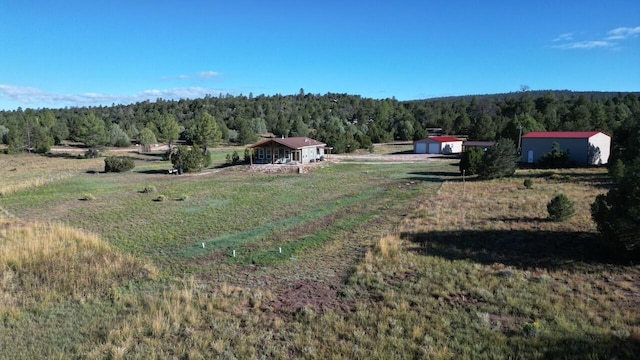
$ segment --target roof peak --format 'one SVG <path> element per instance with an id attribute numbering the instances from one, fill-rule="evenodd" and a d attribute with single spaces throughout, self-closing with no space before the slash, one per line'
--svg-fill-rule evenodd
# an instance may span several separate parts
<path id="1" fill-rule="evenodd" d="M 604 133 L 601 131 L 593 130 L 591 131 L 533 131 L 526 134 L 521 137 L 526 138 L 550 138 L 554 137 L 559 138 L 588 138 L 595 135 L 599 133 Z"/>

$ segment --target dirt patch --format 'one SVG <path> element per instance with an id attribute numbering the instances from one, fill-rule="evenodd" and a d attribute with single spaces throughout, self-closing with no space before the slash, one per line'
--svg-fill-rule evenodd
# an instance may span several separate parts
<path id="1" fill-rule="evenodd" d="M 507 315 L 489 314 L 489 325 L 494 328 L 506 334 L 519 332 L 523 325 L 526 321 L 525 319 L 514 316 Z"/>
<path id="2" fill-rule="evenodd" d="M 370 164 L 381 163 L 389 164 L 390 163 L 411 163 L 433 161 L 450 161 L 458 158 L 454 155 L 450 156 L 439 154 L 425 154 L 404 153 L 400 154 L 346 154 L 330 155 L 327 161 L 336 162 L 340 162 L 347 161 L 351 163 L 358 162 L 362 162 Z"/>
<path id="3" fill-rule="evenodd" d="M 309 308 L 317 313 L 321 313 L 331 309 L 339 309 L 346 311 L 351 308 L 351 304 L 340 300 L 338 296 L 339 283 L 335 282 L 321 282 L 306 280 L 301 280 L 284 289 L 275 300 L 271 301 L 268 306 L 272 311 L 281 312 L 294 313 L 300 311 L 304 308 Z"/>

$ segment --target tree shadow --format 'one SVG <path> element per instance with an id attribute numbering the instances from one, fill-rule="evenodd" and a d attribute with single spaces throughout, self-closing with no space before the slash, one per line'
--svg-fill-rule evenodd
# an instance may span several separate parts
<path id="1" fill-rule="evenodd" d="M 576 334 L 572 336 L 557 337 L 541 337 L 537 344 L 545 349 L 543 358 L 548 359 L 588 359 L 592 358 L 615 359 L 637 359 L 638 354 L 640 354 L 640 338 L 638 334 L 632 334 L 627 337 L 623 336 L 619 337 L 613 336 L 600 336 L 592 334 Z"/>
<path id="2" fill-rule="evenodd" d="M 551 222 L 553 221 L 548 218 L 534 217 L 496 217 L 492 218 L 488 218 L 487 220 L 492 221 L 504 221 L 508 222 L 527 223 L 542 223 Z"/>
<path id="3" fill-rule="evenodd" d="M 85 159 L 84 155 L 82 154 L 74 154 L 65 152 L 55 153 L 49 152 L 44 154 L 44 156 L 51 158 L 55 158 L 74 159 Z"/>
<path id="4" fill-rule="evenodd" d="M 626 262 L 615 248 L 601 239 L 598 234 L 583 232 L 563 232 L 508 230 L 492 230 L 486 231 L 464 230 L 462 231 L 440 231 L 413 233 L 401 233 L 402 238 L 409 240 L 417 245 L 412 250 L 425 255 L 437 256 L 452 260 L 459 260 L 466 259 L 485 264 L 500 263 L 522 269 L 544 268 L 555 269 L 575 268 L 576 262 L 598 264 L 625 264 Z M 540 221 L 538 218 L 530 221 Z"/>
<path id="5" fill-rule="evenodd" d="M 392 155 L 401 155 L 414 154 L 414 150 L 412 149 L 410 150 L 401 151 L 391 152 L 388 154 Z"/>
<path id="6" fill-rule="evenodd" d="M 438 171 L 427 171 L 423 172 L 409 172 L 408 175 L 410 175 L 407 179 L 414 181 L 436 182 L 451 181 L 455 182 L 462 181 L 462 177 L 458 174 L 454 172 Z"/>
<path id="7" fill-rule="evenodd" d="M 140 153 L 134 150 L 132 151 L 127 152 L 128 156 L 132 158 L 132 159 L 150 162 L 155 161 L 167 161 L 164 156 L 166 156 L 164 154 L 148 153 Z"/>
<path id="8" fill-rule="evenodd" d="M 566 183 L 579 181 L 592 183 L 595 187 L 607 188 L 612 186 L 613 182 L 608 173 L 592 173 L 565 171 L 571 169 L 539 169 L 543 171 L 535 173 L 529 173 L 517 172 L 511 177 L 515 178 L 545 179 L 562 183 Z M 562 170 L 566 170 L 563 172 L 557 172 Z M 577 169 L 585 169 L 584 167 Z"/>
<path id="9" fill-rule="evenodd" d="M 134 171 L 137 173 L 152 175 L 157 174 L 163 174 L 172 175 L 174 174 L 169 174 L 169 170 L 167 169 L 149 169 L 151 170 L 146 170 Z"/>
<path id="10" fill-rule="evenodd" d="M 462 174 L 458 172 L 452 171 L 432 171 L 430 172 L 427 171 L 423 172 L 411 172 L 407 174 L 412 175 L 409 179 L 415 181 L 440 182 L 446 181 L 449 182 L 464 182 L 462 181 L 470 182 L 481 181 L 481 179 L 474 175 L 470 176 L 468 175 L 463 178 Z"/>

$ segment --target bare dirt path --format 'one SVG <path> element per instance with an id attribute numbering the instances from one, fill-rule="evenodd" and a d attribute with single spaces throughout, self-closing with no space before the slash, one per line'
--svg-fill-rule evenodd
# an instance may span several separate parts
<path id="1" fill-rule="evenodd" d="M 390 163 L 411 163 L 431 161 L 449 161 L 455 159 L 455 156 L 444 156 L 440 154 L 423 154 L 404 153 L 400 154 L 332 154 L 327 157 L 329 161 L 337 162 L 364 163 L 370 164 L 381 163 L 389 164 Z"/>

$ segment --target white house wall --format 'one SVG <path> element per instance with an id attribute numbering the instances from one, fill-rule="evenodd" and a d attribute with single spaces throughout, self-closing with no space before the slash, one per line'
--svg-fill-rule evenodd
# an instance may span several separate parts
<path id="1" fill-rule="evenodd" d="M 446 154 L 453 154 L 462 153 L 462 143 L 461 141 L 458 141 L 454 142 L 446 142 L 442 143 L 441 148 L 441 153 Z"/>
<path id="2" fill-rule="evenodd" d="M 607 164 L 610 154 L 611 140 L 610 136 L 603 133 L 599 133 L 589 138 L 589 145 L 599 151 L 599 156 L 589 157 L 590 165 L 602 165 Z"/>
<path id="3" fill-rule="evenodd" d="M 314 147 L 312 148 L 305 148 L 301 149 L 302 159 L 301 158 L 301 163 L 305 163 L 314 162 L 319 160 L 325 156 L 324 149 L 325 148 L 318 148 Z"/>

